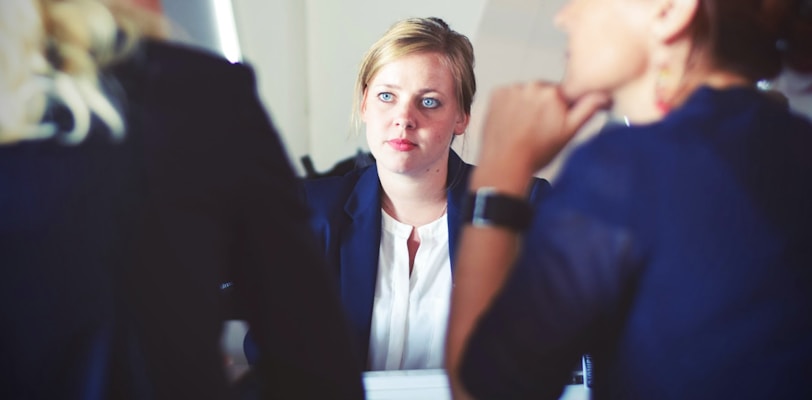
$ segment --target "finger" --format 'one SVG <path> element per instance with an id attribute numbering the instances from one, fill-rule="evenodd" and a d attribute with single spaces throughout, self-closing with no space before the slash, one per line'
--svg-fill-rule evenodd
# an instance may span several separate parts
<path id="1" fill-rule="evenodd" d="M 573 132 L 578 130 L 599 110 L 606 107 L 609 103 L 610 99 L 607 95 L 598 93 L 589 93 L 578 100 L 572 106 L 565 122 L 567 131 Z"/>

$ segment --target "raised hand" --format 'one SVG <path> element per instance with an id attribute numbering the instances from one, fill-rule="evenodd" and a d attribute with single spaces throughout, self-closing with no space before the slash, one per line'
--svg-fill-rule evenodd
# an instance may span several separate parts
<path id="1" fill-rule="evenodd" d="M 487 169 L 498 168 L 501 176 L 516 174 L 523 177 L 528 177 L 551 162 L 558 153 L 571 139 L 582 125 L 599 109 L 608 103 L 608 96 L 595 93 L 587 95 L 570 104 L 563 95 L 560 86 L 553 83 L 536 81 L 507 86 L 496 89 L 491 97 L 484 127 L 479 165 Z"/>

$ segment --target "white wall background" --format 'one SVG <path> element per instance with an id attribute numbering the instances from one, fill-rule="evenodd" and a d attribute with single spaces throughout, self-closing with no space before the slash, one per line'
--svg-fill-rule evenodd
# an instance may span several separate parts
<path id="1" fill-rule="evenodd" d="M 255 68 L 261 96 L 281 134 L 296 167 L 302 172 L 300 157 L 309 154 L 319 172 L 331 168 L 336 162 L 354 155 L 357 150 L 367 148 L 363 135 L 355 135 L 350 124 L 354 81 L 359 63 L 366 50 L 394 22 L 402 18 L 434 16 L 441 17 L 454 29 L 468 36 L 474 43 L 478 89 L 472 109 L 472 119 L 467 134 L 455 141 L 455 148 L 469 162 L 475 163 L 482 120 L 490 91 L 497 85 L 531 79 L 558 80 L 563 72 L 565 37 L 553 27 L 553 16 L 566 0 L 413 0 L 408 2 L 391 0 L 231 0 L 244 60 Z M 163 0 L 166 13 L 193 36 L 190 42 L 217 49 L 216 39 L 199 33 L 201 25 L 215 20 L 210 16 L 201 16 L 201 12 L 214 9 L 205 1 Z M 539 175 L 550 177 L 557 171 L 558 162 Z M 585 130 L 591 133 L 597 123 Z M 230 0 L 207 0 L 213 2 Z"/>
<path id="2" fill-rule="evenodd" d="M 318 171 L 330 169 L 335 162 L 354 155 L 359 148 L 367 149 L 363 137 L 353 134 L 350 122 L 354 81 L 359 63 L 365 51 L 395 21 L 409 17 L 437 16 L 443 18 L 454 29 L 473 38 L 488 0 L 413 0 L 409 2 L 386 0 L 232 0 L 245 59 L 255 67 L 259 77 L 262 96 L 281 132 L 295 164 L 302 155 L 310 154 Z"/>
<path id="3" fill-rule="evenodd" d="M 165 13 L 178 25 L 177 33 L 187 42 L 221 52 L 221 44 L 216 33 L 215 3 L 226 3 L 232 6 L 244 60 L 254 66 L 258 79 L 260 94 L 281 134 L 296 167 L 302 172 L 300 156 L 310 155 L 318 171 L 328 170 L 338 161 L 353 156 L 359 148 L 367 149 L 363 136 L 352 134 L 350 122 L 354 81 L 358 64 L 366 49 L 395 21 L 408 17 L 438 16 L 472 40 L 475 49 L 478 90 L 472 109 L 472 118 L 467 134 L 453 145 L 466 161 L 476 163 L 480 131 L 490 91 L 497 85 L 532 79 L 558 80 L 563 72 L 566 37 L 553 26 L 553 17 L 566 0 L 168 0 L 162 0 Z M 812 76 L 788 76 L 776 80 L 776 87 L 790 97 L 790 103 L 797 111 L 812 116 L 812 96 L 792 90 L 809 87 Z M 589 123 L 557 160 L 538 175 L 553 178 L 570 149 L 592 135 L 605 120 L 605 115 L 600 115 Z"/>
<path id="4" fill-rule="evenodd" d="M 477 97 L 472 108 L 471 122 L 464 141 L 456 141 L 454 146 L 466 161 L 475 163 L 478 152 L 482 125 L 491 91 L 497 86 L 530 80 L 558 81 L 562 77 L 565 64 L 566 36 L 556 29 L 553 23 L 555 15 L 567 0 L 491 0 L 486 3 L 481 20 L 473 39 L 477 59 L 476 74 L 478 85 Z M 539 176 L 553 178 L 559 170 L 561 164 L 572 148 L 596 132 L 605 120 L 605 115 L 599 115 L 587 124 L 569 146 L 544 170 L 540 171 Z"/>

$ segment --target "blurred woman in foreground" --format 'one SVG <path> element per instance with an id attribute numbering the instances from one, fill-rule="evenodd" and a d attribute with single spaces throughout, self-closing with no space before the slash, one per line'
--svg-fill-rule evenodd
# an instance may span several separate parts
<path id="1" fill-rule="evenodd" d="M 99 1 L 8 0 L 0 2 L 0 261 L 5 290 L 0 291 L 0 398 L 53 399 L 153 398 L 160 399 L 219 399 L 231 397 L 219 344 L 223 321 L 235 312 L 223 302 L 219 283 L 230 280 L 237 289 L 234 309 L 250 323 L 261 353 L 255 372 L 262 396 L 286 398 L 363 398 L 360 372 L 334 288 L 312 246 L 305 206 L 297 201 L 295 177 L 277 135 L 257 97 L 251 69 L 199 51 L 142 38 L 155 19 L 138 20 L 124 8 Z"/>
<path id="2" fill-rule="evenodd" d="M 812 387 L 806 383 L 812 363 L 812 266 L 808 229 L 812 222 L 812 125 L 755 89 L 755 82 L 778 74 L 784 61 L 810 60 L 812 1 L 788 0 L 572 0 L 556 16 L 556 22 L 569 36 L 567 75 L 560 84 L 534 82 L 501 88 L 492 95 L 479 163 L 471 178 L 471 198 L 476 200 L 472 222 L 463 231 L 458 256 L 446 354 L 452 385 L 457 398 L 558 398 L 580 354 L 593 354 L 595 398 L 649 399 L 812 398 Z M 487 209 L 494 199 L 521 204 L 533 172 L 546 165 L 596 109 L 610 105 L 614 115 L 630 124 L 607 129 L 573 154 L 545 204 L 536 210 L 532 226 L 527 231 L 479 223 L 477 209 Z M 511 266 L 519 253 L 531 262 Z"/>

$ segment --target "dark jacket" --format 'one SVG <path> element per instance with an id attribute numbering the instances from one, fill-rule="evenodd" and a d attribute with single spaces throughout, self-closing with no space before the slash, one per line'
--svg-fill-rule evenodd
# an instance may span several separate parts
<path id="1" fill-rule="evenodd" d="M 570 368 L 582 353 L 592 353 L 594 385 L 591 392 L 595 399 L 721 399 L 812 398 L 812 386 L 807 383 L 812 370 L 812 221 L 812 125 L 754 89 L 741 88 L 718 91 L 705 87 L 692 94 L 684 105 L 656 124 L 609 128 L 573 153 L 546 202 L 542 205 L 524 242 L 527 263 L 518 264 L 470 339 L 462 364 L 462 380 L 477 398 L 522 398 L 557 399 L 570 376 Z"/>
<path id="2" fill-rule="evenodd" d="M 342 302 L 349 319 L 355 341 L 360 352 L 361 360 L 366 365 L 367 360 L 381 233 L 381 189 L 376 164 L 353 172 L 344 176 L 318 179 L 306 181 L 304 185 L 307 201 L 312 212 L 311 223 L 329 267 L 338 276 Z M 463 201 L 467 193 L 468 180 L 473 167 L 463 162 L 460 157 L 451 150 L 448 163 L 447 194 L 448 203 L 447 212 L 450 259 L 453 273 L 456 245 L 462 222 Z M 531 198 L 534 203 L 539 203 L 551 187 L 546 180 L 537 179 L 531 190 Z"/>
<path id="3" fill-rule="evenodd" d="M 148 399 L 221 399 L 229 396 L 220 344 L 223 321 L 235 312 L 223 302 L 219 283 L 231 280 L 239 289 L 232 306 L 249 321 L 263 356 L 255 371 L 267 397 L 298 398 L 363 398 L 360 370 L 333 287 L 316 252 L 306 223 L 307 211 L 296 194 L 297 181 L 279 139 L 257 97 L 252 69 L 197 51 L 164 44 L 144 43 L 134 56 L 104 73 L 103 81 L 120 102 L 129 128 L 122 143 L 113 143 L 101 125 L 94 125 L 89 137 L 78 146 L 62 145 L 56 140 L 24 142 L 0 147 L 0 261 L 5 289 L 0 292 L 0 398 L 55 399 L 143 398 Z"/>

